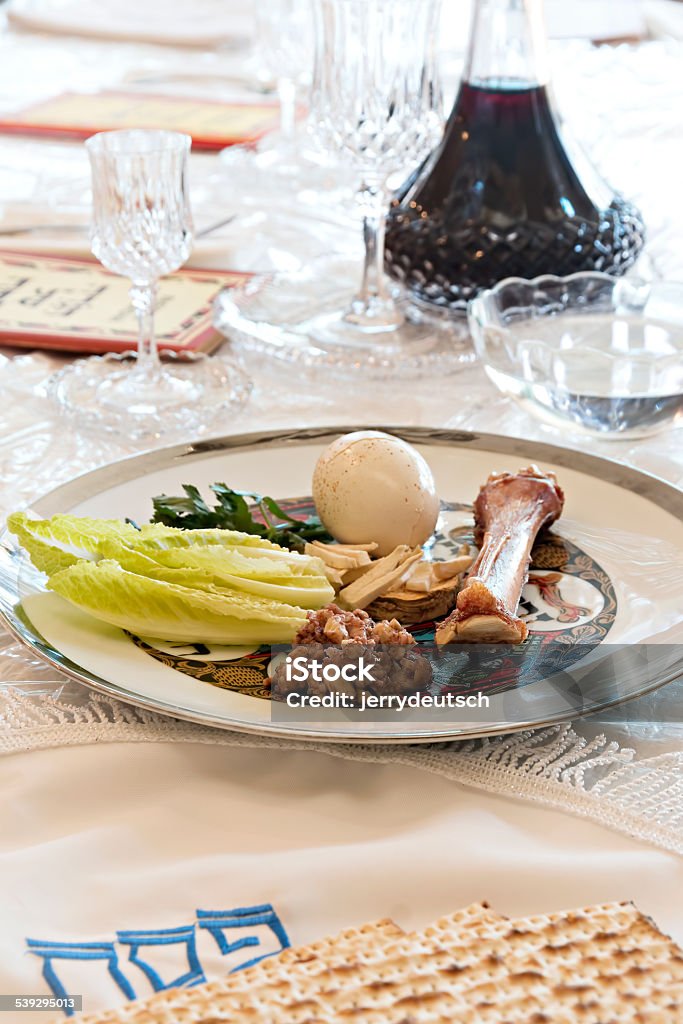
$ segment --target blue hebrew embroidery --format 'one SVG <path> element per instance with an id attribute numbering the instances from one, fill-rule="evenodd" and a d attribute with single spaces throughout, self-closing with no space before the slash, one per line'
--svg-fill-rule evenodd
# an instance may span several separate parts
<path id="1" fill-rule="evenodd" d="M 141 929 L 116 931 L 116 941 L 86 942 L 64 942 L 27 938 L 27 951 L 43 960 L 42 974 L 53 995 L 62 999 L 70 996 L 57 972 L 58 961 L 105 962 L 109 975 L 126 999 L 135 999 L 138 995 L 132 982 L 122 970 L 117 947 L 121 950 L 121 959 L 140 968 L 155 992 L 179 986 L 192 986 L 205 980 L 205 972 L 200 961 L 197 945 L 198 930 L 211 935 L 222 957 L 243 950 L 255 951 L 262 941 L 253 930 L 263 927 L 269 929 L 279 944 L 278 949 L 247 958 L 230 969 L 230 973 L 248 967 L 291 946 L 284 925 L 270 903 L 221 911 L 196 910 L 196 920 L 191 924 L 169 929 Z M 153 963 L 155 949 L 162 951 L 170 946 L 182 948 L 184 961 L 179 972 L 169 978 L 163 978 Z M 73 1010 L 64 1009 L 66 1016 L 73 1016 Z"/>
<path id="2" fill-rule="evenodd" d="M 121 931 L 116 932 L 118 944 L 130 946 L 128 960 L 139 967 L 147 977 L 156 992 L 174 986 L 193 985 L 206 979 L 197 955 L 195 925 L 170 929 Z M 140 952 L 142 947 L 170 946 L 168 945 L 184 945 L 188 968 L 186 972 L 164 981 L 151 964 L 143 958 Z"/>
<path id="3" fill-rule="evenodd" d="M 133 988 L 118 966 L 118 956 L 113 942 L 96 942 L 74 943 L 45 941 L 27 938 L 28 952 L 43 958 L 43 975 L 53 995 L 63 999 L 71 995 L 65 989 L 57 974 L 54 961 L 59 960 L 82 961 L 106 961 L 109 974 L 127 999 L 134 999 L 136 994 Z M 74 1010 L 66 1008 L 64 1012 L 69 1016 L 73 1016 Z"/>
<path id="4" fill-rule="evenodd" d="M 270 904 L 265 905 L 222 911 L 205 911 L 198 909 L 196 913 L 198 928 L 207 930 L 215 940 L 222 954 L 227 955 L 245 947 L 252 947 L 260 945 L 260 939 L 255 935 L 248 935 L 229 942 L 224 930 L 243 929 L 261 925 L 268 926 L 280 944 L 279 949 L 247 960 L 234 967 L 230 973 L 250 966 L 269 956 L 274 955 L 290 945 L 289 939 L 280 919 Z"/>

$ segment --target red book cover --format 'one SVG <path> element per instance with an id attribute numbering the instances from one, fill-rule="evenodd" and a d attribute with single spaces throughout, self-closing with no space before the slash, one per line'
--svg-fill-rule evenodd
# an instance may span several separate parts
<path id="1" fill-rule="evenodd" d="M 130 283 L 126 278 L 109 273 L 97 261 L 12 252 L 0 250 L 0 343 L 9 346 L 68 351 L 83 354 L 127 351 L 137 347 L 137 324 L 128 293 Z M 182 269 L 160 280 L 155 321 L 159 349 L 177 351 L 209 351 L 223 340 L 212 324 L 214 300 L 222 289 L 243 282 L 248 275 L 224 271 Z"/>
<path id="2" fill-rule="evenodd" d="M 119 91 L 104 91 L 96 93 L 67 92 L 0 118 L 0 132 L 84 139 L 100 131 L 122 129 L 145 128 L 179 131 L 191 135 L 196 149 L 217 150 L 230 145 L 255 143 L 260 137 L 277 126 L 279 117 L 277 103 L 229 103 L 198 98 Z"/>

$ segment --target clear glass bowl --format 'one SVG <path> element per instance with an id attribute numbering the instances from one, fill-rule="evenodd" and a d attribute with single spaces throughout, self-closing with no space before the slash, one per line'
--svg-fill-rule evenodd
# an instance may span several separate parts
<path id="1" fill-rule="evenodd" d="M 606 438 L 638 437 L 653 433 L 673 422 L 683 425 L 683 284 L 619 278 L 596 272 L 582 272 L 564 278 L 548 275 L 529 280 L 510 278 L 485 291 L 469 304 L 468 317 L 475 348 L 491 380 L 501 391 L 515 399 L 535 415 L 551 423 Z"/>

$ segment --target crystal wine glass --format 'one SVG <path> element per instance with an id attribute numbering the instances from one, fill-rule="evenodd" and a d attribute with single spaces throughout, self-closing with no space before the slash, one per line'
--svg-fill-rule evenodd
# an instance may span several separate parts
<path id="1" fill-rule="evenodd" d="M 302 173 L 302 156 L 306 163 L 305 145 L 309 140 L 297 123 L 298 106 L 303 97 L 307 101 L 312 79 L 314 26 L 311 0 L 269 0 L 256 4 L 254 10 L 255 32 L 255 44 L 262 67 L 259 77 L 273 81 L 279 101 L 279 130 L 268 134 L 259 143 L 255 153 L 252 145 L 227 147 L 221 154 L 222 161 L 230 171 L 243 171 L 252 176 L 255 170 L 268 173 L 268 186 L 272 189 L 272 174 L 295 177 Z"/>
<path id="2" fill-rule="evenodd" d="M 388 284 L 383 269 L 385 216 L 395 190 L 419 167 L 443 133 L 443 116 L 435 53 L 440 0 L 315 0 L 316 41 L 310 127 L 327 151 L 336 155 L 341 165 L 354 169 L 362 214 L 365 256 L 361 285 L 357 287 L 358 266 L 340 265 L 338 250 L 310 262 L 304 269 L 253 282 L 221 300 L 218 323 L 242 346 L 313 368 L 386 377 L 436 370 L 447 372 L 474 358 L 465 327 L 450 318 L 413 306 L 394 283 Z"/>
<path id="3" fill-rule="evenodd" d="M 257 4 L 255 10 L 257 41 L 264 60 L 275 80 L 280 107 L 279 150 L 271 151 L 281 156 L 280 165 L 296 162 L 296 121 L 298 97 L 302 91 L 307 93 L 311 86 L 313 33 L 312 13 L 310 0 L 271 0 L 266 4 Z"/>
<path id="4" fill-rule="evenodd" d="M 363 213 L 365 260 L 361 288 L 344 312 L 338 329 L 352 340 L 360 332 L 386 335 L 402 328 L 407 318 L 394 299 L 384 277 L 383 267 L 385 214 L 392 194 L 388 182 L 396 173 L 412 171 L 431 150 L 442 130 L 440 91 L 436 82 L 434 48 L 440 0 L 319 0 L 316 6 L 316 49 L 311 124 L 324 145 L 355 165 L 360 181 L 358 199 Z"/>
<path id="5" fill-rule="evenodd" d="M 86 141 L 92 174 L 93 210 L 91 250 L 108 270 L 131 279 L 130 296 L 138 323 L 139 335 L 137 355 L 95 357 L 74 363 L 54 376 L 51 392 L 65 411 L 76 417 L 80 424 L 124 434 L 132 440 L 165 437 L 181 433 L 186 436 L 225 426 L 224 412 L 245 400 L 251 387 L 241 370 L 225 359 L 197 354 L 161 361 L 157 348 L 154 319 L 159 278 L 181 267 L 191 253 L 193 229 L 186 170 L 192 138 L 182 133 L 149 130 L 99 132 Z"/>

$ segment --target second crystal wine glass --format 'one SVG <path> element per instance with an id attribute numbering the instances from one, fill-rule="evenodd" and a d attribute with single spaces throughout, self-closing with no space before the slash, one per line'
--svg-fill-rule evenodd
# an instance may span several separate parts
<path id="1" fill-rule="evenodd" d="M 363 219 L 365 256 L 360 289 L 356 277 L 358 267 L 343 266 L 332 244 L 329 254 L 315 258 L 302 269 L 254 281 L 226 296 L 220 304 L 218 323 L 241 346 L 316 369 L 377 376 L 411 376 L 426 371 L 450 372 L 474 357 L 464 325 L 416 307 L 384 274 L 384 222 L 394 190 L 416 170 L 439 140 L 444 126 L 435 54 L 440 0 L 314 0 L 316 39 L 310 127 L 327 151 L 355 173 Z"/>
<path id="2" fill-rule="evenodd" d="M 310 0 L 269 0 L 255 5 L 256 40 L 262 57 L 275 79 L 280 108 L 279 138 L 274 146 L 264 148 L 259 154 L 260 166 L 282 174 L 299 169 L 302 146 L 297 136 L 297 106 L 302 96 L 307 96 L 311 83 L 313 34 L 312 13 Z"/>
<path id="3" fill-rule="evenodd" d="M 360 184 L 358 198 L 364 217 L 365 265 L 360 289 L 343 316 L 336 331 L 350 342 L 361 332 L 383 335 L 393 333 L 406 325 L 406 317 L 392 297 L 383 272 L 385 214 L 392 194 L 387 184 L 398 172 L 405 176 L 422 161 L 442 132 L 441 99 L 434 56 L 435 33 L 441 0 L 318 0 L 316 7 L 316 53 L 311 124 L 324 145 L 357 168 Z M 390 339 L 397 346 L 399 337 Z"/>
<path id="4" fill-rule="evenodd" d="M 195 355 L 162 363 L 157 350 L 154 323 L 158 279 L 183 265 L 192 250 L 192 224 L 187 179 L 187 166 L 191 140 L 187 135 L 168 131 L 132 130 L 99 133 L 86 141 L 92 172 L 93 210 L 91 245 L 94 254 L 108 270 L 131 279 L 130 297 L 139 325 L 139 342 L 136 358 L 114 356 L 98 357 L 73 364 L 56 375 L 52 392 L 57 401 L 83 425 L 123 434 L 134 440 L 174 435 L 181 431 L 187 435 L 225 426 L 220 417 L 231 405 L 242 402 L 250 390 L 242 372 L 224 359 Z"/>

